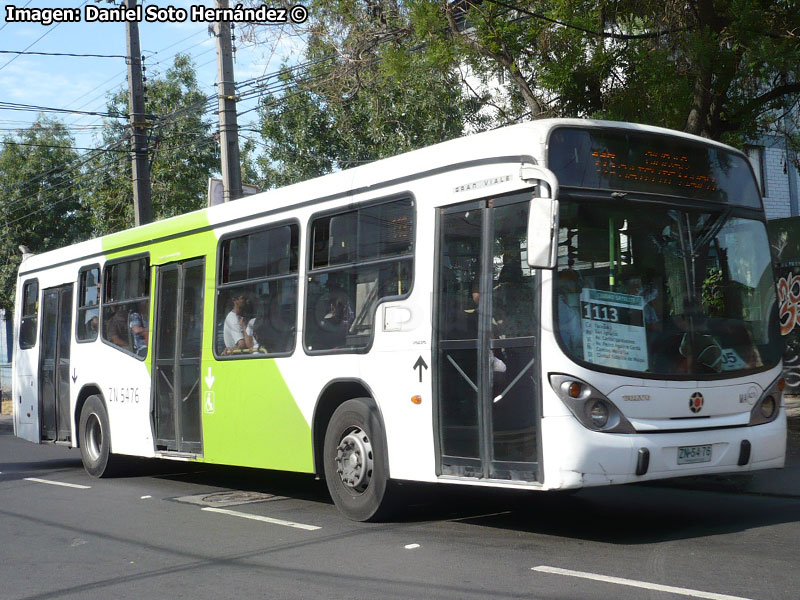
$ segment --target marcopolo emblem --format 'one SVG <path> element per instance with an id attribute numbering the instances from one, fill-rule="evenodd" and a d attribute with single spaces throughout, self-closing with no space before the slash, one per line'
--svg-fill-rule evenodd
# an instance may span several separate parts
<path id="1" fill-rule="evenodd" d="M 691 395 L 689 402 L 690 409 L 693 413 L 697 413 L 701 411 L 704 403 L 704 397 L 700 392 L 696 392 Z"/>

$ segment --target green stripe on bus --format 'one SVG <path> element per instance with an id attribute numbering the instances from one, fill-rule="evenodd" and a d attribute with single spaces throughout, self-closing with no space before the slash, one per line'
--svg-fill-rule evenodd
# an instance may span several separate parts
<path id="1" fill-rule="evenodd" d="M 313 473 L 311 430 L 278 368 L 275 360 L 255 358 L 223 361 L 203 360 L 203 412 L 204 460 L 216 463 Z M 205 380 L 210 366 L 215 381 L 209 390 Z M 209 404 L 208 391 L 214 392 Z"/>
<path id="2" fill-rule="evenodd" d="M 273 359 L 215 360 L 212 352 L 216 326 L 215 321 L 217 237 L 209 227 L 206 211 L 199 211 L 102 238 L 103 248 L 108 260 L 149 253 L 151 267 L 151 322 L 155 313 L 155 266 L 203 257 L 205 262 L 204 334 L 201 371 L 202 391 L 201 401 L 203 438 L 203 462 L 313 473 L 311 430 Z M 145 363 L 152 378 L 152 338 Z M 211 389 L 206 382 L 210 367 L 214 378 Z M 181 236 L 177 234 L 189 230 L 201 230 L 197 233 Z M 164 240 L 142 245 L 144 240 Z"/>

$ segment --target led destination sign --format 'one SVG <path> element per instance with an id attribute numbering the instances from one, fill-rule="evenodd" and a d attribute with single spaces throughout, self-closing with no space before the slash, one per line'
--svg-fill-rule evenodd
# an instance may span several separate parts
<path id="1" fill-rule="evenodd" d="M 592 154 L 596 171 L 603 177 L 611 179 L 616 178 L 624 180 L 691 188 L 711 192 L 717 191 L 717 181 L 706 173 L 698 173 L 691 163 L 688 155 L 673 154 L 651 150 L 644 150 L 641 156 L 628 156 L 627 160 L 620 160 L 616 153 L 606 151 L 594 150 Z"/>
<path id="2" fill-rule="evenodd" d="M 548 166 L 557 176 L 561 187 L 575 187 L 630 192 L 641 192 L 712 201 L 756 208 L 762 207 L 757 186 L 748 162 L 742 155 L 714 146 L 679 137 L 618 129 L 563 127 L 554 130 L 550 137 L 548 152 Z"/>

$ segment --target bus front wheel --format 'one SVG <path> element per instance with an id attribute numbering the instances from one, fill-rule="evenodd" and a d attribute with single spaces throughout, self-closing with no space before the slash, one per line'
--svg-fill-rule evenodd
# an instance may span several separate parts
<path id="1" fill-rule="evenodd" d="M 371 399 L 353 399 L 343 403 L 335 410 L 327 427 L 324 444 L 324 469 L 327 486 L 331 496 L 338 509 L 348 518 L 358 521 L 378 520 L 386 517 L 390 510 L 390 502 L 387 496 L 388 472 L 384 431 L 376 407 Z"/>
<path id="2" fill-rule="evenodd" d="M 86 401 L 82 409 L 79 424 L 79 436 L 81 456 L 84 467 L 88 474 L 98 478 L 111 476 L 113 464 L 110 448 L 110 431 L 107 413 L 102 401 L 97 395 L 91 395 Z"/>

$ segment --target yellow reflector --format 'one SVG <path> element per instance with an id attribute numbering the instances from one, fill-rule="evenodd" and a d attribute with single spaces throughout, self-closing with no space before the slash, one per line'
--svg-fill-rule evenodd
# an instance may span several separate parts
<path id="1" fill-rule="evenodd" d="M 411 397 L 412 404 L 413 403 L 419 405 L 422 403 L 422 399 L 421 395 L 415 395 Z"/>

